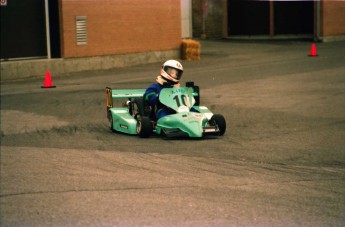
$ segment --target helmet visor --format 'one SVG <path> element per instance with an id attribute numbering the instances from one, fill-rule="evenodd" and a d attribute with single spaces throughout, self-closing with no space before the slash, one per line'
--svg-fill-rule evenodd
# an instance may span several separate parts
<path id="1" fill-rule="evenodd" d="M 182 76 L 183 72 L 183 71 L 180 70 L 172 67 L 166 66 L 164 69 L 165 72 L 167 73 L 176 80 L 180 80 Z"/>

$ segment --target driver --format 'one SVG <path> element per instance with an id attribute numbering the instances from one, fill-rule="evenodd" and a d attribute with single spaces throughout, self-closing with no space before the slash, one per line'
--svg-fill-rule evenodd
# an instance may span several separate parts
<path id="1" fill-rule="evenodd" d="M 167 60 L 162 66 L 160 71 L 160 75 L 157 76 L 156 81 L 157 83 L 150 85 L 146 90 L 144 94 L 144 98 L 147 103 L 152 106 L 157 106 L 156 114 L 157 120 L 165 116 L 174 113 L 170 109 L 166 107 L 159 102 L 159 96 L 160 92 L 163 88 L 178 87 L 180 86 L 180 80 L 182 76 L 183 72 L 183 68 L 180 62 L 173 60 Z"/>

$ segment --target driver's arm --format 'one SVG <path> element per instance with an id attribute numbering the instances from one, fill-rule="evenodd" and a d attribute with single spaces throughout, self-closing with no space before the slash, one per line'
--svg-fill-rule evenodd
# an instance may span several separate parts
<path id="1" fill-rule="evenodd" d="M 159 93 L 161 89 L 160 90 L 160 86 L 159 88 L 158 85 L 154 84 L 152 85 L 146 89 L 145 94 L 144 92 L 144 97 L 145 101 L 149 103 L 151 105 L 157 105 L 158 101 Z"/>

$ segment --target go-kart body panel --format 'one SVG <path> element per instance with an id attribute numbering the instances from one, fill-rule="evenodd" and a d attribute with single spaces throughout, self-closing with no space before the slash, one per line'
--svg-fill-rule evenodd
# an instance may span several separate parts
<path id="1" fill-rule="evenodd" d="M 169 115 L 162 118 L 157 121 L 156 133 L 161 134 L 162 132 L 169 137 L 186 135 L 190 137 L 203 137 L 203 128 L 207 122 L 207 118 L 203 114 L 190 112 L 184 112 L 182 113 L 178 113 Z"/>
<path id="2" fill-rule="evenodd" d="M 111 115 L 113 120 L 112 123 L 112 128 L 116 131 L 129 134 L 133 134 L 133 135 L 137 134 L 136 128 L 137 122 L 137 120 L 130 115 L 128 108 L 111 108 L 110 107 L 109 112 Z"/>
<path id="3" fill-rule="evenodd" d="M 159 97 L 159 101 L 164 105 L 176 111 L 177 112 L 185 111 L 189 111 L 194 104 L 195 104 L 195 100 L 193 96 L 193 88 L 180 87 L 178 88 L 164 88 L 160 93 Z M 187 108 L 182 108 L 185 107 Z"/>
<path id="4" fill-rule="evenodd" d="M 112 90 L 112 98 L 131 98 L 142 97 L 144 95 L 145 91 L 145 89 L 116 89 Z"/>

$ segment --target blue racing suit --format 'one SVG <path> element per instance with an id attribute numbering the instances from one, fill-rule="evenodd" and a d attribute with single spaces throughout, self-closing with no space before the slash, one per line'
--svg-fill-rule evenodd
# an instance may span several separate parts
<path id="1" fill-rule="evenodd" d="M 157 119 L 159 119 L 170 114 L 171 114 L 175 113 L 169 108 L 160 103 L 159 99 L 159 95 L 162 89 L 165 88 L 167 88 L 158 83 L 156 83 L 151 85 L 146 89 L 146 90 L 144 94 L 144 98 L 147 103 L 152 106 L 156 106 L 157 107 L 156 114 Z"/>

